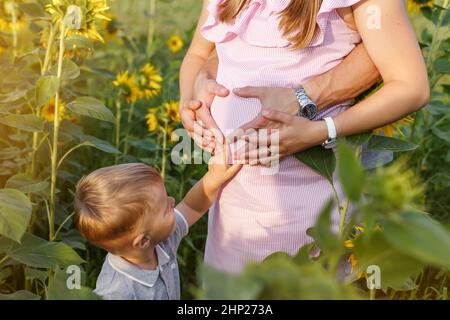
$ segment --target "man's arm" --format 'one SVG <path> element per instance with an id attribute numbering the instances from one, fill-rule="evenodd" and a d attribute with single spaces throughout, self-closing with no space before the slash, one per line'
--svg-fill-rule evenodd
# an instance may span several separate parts
<path id="1" fill-rule="evenodd" d="M 310 80 L 302 85 L 310 98 L 317 104 L 319 109 L 323 109 L 349 100 L 355 98 L 382 79 L 379 72 L 370 57 L 363 43 L 361 43 L 338 65 L 331 70 L 321 75 Z"/>

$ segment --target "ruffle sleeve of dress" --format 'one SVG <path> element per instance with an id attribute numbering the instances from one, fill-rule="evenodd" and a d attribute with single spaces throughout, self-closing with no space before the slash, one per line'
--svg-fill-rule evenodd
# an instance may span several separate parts
<path id="1" fill-rule="evenodd" d="M 203 25 L 200 30 L 205 39 L 215 43 L 221 43 L 229 41 L 237 37 L 251 45 L 263 47 L 286 47 L 290 45 L 289 36 L 284 37 L 282 32 L 279 28 L 279 23 L 280 13 L 287 8 L 291 0 L 251 0 L 245 9 L 238 15 L 233 23 L 229 23 L 221 22 L 219 18 L 220 12 L 220 5 L 226 0 L 211 0 L 207 9 L 209 13 L 207 20 Z M 329 15 L 337 9 L 342 8 L 349 7 L 363 0 L 323 0 L 317 16 L 317 21 L 318 31 L 308 46 L 318 46 L 322 44 L 325 38 L 326 31 L 329 26 Z"/>

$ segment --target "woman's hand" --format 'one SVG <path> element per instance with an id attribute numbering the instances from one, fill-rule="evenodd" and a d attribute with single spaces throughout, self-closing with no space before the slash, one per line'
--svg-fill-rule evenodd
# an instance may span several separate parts
<path id="1" fill-rule="evenodd" d="M 270 122 L 274 124 L 274 128 L 268 130 L 267 135 L 263 134 L 258 134 L 254 135 L 242 133 L 234 136 L 246 141 L 245 145 L 233 154 L 233 160 L 239 160 L 239 163 L 247 163 L 251 165 L 269 165 L 277 162 L 281 159 L 287 156 L 307 149 L 320 144 L 327 139 L 328 134 L 326 125 L 324 121 L 313 121 L 300 117 L 291 115 L 287 113 L 274 110 L 263 110 L 262 115 L 263 121 L 257 123 L 253 129 L 257 130 L 263 128 L 265 123 Z M 232 140 L 232 135 L 228 137 Z"/>
<path id="2" fill-rule="evenodd" d="M 210 110 L 211 105 L 215 96 L 226 97 L 230 92 L 223 86 L 219 84 L 214 80 L 207 78 L 204 74 L 199 74 L 194 85 L 193 96 L 194 100 L 180 102 L 180 114 L 183 125 L 189 134 L 200 147 L 209 152 L 213 151 L 217 142 L 216 139 L 220 132 L 218 127 L 211 115 Z M 218 137 L 222 139 L 219 143 L 223 143 L 223 135 Z"/>

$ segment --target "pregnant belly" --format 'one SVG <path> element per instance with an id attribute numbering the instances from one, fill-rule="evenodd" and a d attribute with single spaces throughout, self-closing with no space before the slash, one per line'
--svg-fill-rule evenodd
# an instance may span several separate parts
<path id="1" fill-rule="evenodd" d="M 230 95 L 226 97 L 215 97 L 211 107 L 211 114 L 222 133 L 226 136 L 239 127 L 255 118 L 261 110 L 261 104 L 259 99 L 253 98 L 242 98 L 230 93 Z"/>

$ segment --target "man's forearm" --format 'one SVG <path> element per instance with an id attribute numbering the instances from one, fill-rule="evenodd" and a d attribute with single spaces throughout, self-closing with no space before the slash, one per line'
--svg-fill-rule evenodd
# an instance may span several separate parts
<path id="1" fill-rule="evenodd" d="M 310 98 L 317 103 L 319 109 L 323 109 L 347 101 L 356 97 L 368 89 L 381 79 L 379 72 L 368 54 L 364 45 L 360 44 L 337 66 L 331 70 L 321 75 L 310 80 L 302 85 Z"/>

